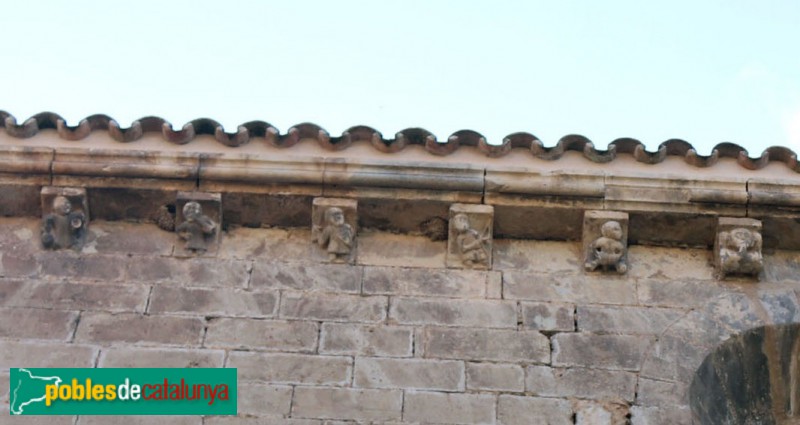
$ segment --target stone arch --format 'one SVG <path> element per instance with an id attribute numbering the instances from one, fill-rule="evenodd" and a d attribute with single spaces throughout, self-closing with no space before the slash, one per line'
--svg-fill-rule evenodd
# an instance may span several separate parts
<path id="1" fill-rule="evenodd" d="M 790 324 L 761 326 L 736 335 L 721 344 L 705 358 L 695 374 L 689 390 L 689 402 L 695 424 L 766 425 L 800 424 L 800 406 L 798 402 L 798 356 L 800 348 L 800 324 Z"/>

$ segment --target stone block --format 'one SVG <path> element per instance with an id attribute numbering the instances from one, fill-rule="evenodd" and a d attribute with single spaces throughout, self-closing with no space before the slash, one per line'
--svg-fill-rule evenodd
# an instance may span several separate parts
<path id="1" fill-rule="evenodd" d="M 507 301 L 491 300 L 434 299 L 426 298 L 398 298 L 392 300 L 389 314 L 390 318 L 400 324 L 417 325 L 434 325 L 517 329 L 517 318 L 516 303 Z"/>
<path id="2" fill-rule="evenodd" d="M 479 360 L 507 362 L 517 362 L 550 363 L 550 346 L 549 339 L 538 332 L 509 330 L 485 329 L 431 328 L 424 329 L 422 345 L 425 357 L 432 358 Z"/>
<path id="3" fill-rule="evenodd" d="M 648 349 L 652 343 L 652 338 L 643 336 L 625 335 L 602 335 L 587 333 L 561 333 L 553 336 L 552 341 L 553 346 L 552 361 L 554 366 L 571 366 L 638 371 L 641 367 Z"/>
<path id="4" fill-rule="evenodd" d="M 524 371 L 521 366 L 509 364 L 479 363 L 466 363 L 466 379 L 467 389 L 471 390 L 488 391 L 521 392 L 525 391 L 524 382 Z"/>
<path id="5" fill-rule="evenodd" d="M 575 330 L 575 306 L 571 304 L 553 303 L 535 303 L 521 302 L 523 326 L 528 329 L 533 329 L 541 331 L 563 331 L 570 332 Z"/>
<path id="6" fill-rule="evenodd" d="M 505 395 L 500 395 L 498 403 L 498 425 L 523 425 L 535 423 L 539 424 L 558 425 L 564 425 L 573 424 L 572 418 L 573 412 L 569 401 L 562 399 L 553 399 Z"/>
<path id="7" fill-rule="evenodd" d="M 288 229 L 274 228 L 259 228 L 229 227 L 226 233 L 226 237 L 222 239 L 218 256 L 222 258 L 242 259 L 249 260 L 257 259 L 261 262 L 279 261 L 284 262 L 311 262 L 308 253 L 311 234 L 310 229 L 293 227 Z M 246 208 L 253 208 L 249 204 Z"/>
<path id="8" fill-rule="evenodd" d="M 382 388 L 421 389 L 445 391 L 465 391 L 464 363 L 459 361 L 424 360 L 420 359 L 398 359 L 357 357 L 355 362 L 354 379 L 354 386 L 365 388 Z"/>
<path id="9" fill-rule="evenodd" d="M 312 258 L 321 261 L 336 263 L 353 263 L 356 259 L 358 223 L 357 201 L 352 199 L 334 198 L 314 198 L 312 205 L 312 237 L 314 244 L 312 251 Z"/>
<path id="10" fill-rule="evenodd" d="M 742 275 L 757 276 L 763 269 L 764 263 L 762 253 L 762 223 L 758 220 L 747 218 L 720 217 L 717 224 L 714 248 L 714 260 L 717 276 L 721 278 L 731 275 Z"/>
<path id="11" fill-rule="evenodd" d="M 141 285 L 109 285 L 70 283 L 53 283 L 28 281 L 15 295 L 6 297 L 0 297 L 0 305 L 19 307 L 46 308 L 65 310 L 81 310 L 119 312 L 143 312 L 150 292 L 150 287 Z"/>
<path id="12" fill-rule="evenodd" d="M 272 417 L 266 416 L 258 417 L 236 416 L 208 416 L 204 418 L 203 425 L 323 425 L 322 420 L 304 419 L 292 419 L 281 417 Z"/>
<path id="13" fill-rule="evenodd" d="M 202 418 L 189 416 L 171 416 L 167 415 L 161 416 L 133 416 L 129 415 L 121 416 L 110 415 L 96 416 L 89 416 L 85 415 L 80 417 L 78 425 L 109 425 L 113 424 L 140 425 L 158 425 L 162 424 L 179 425 L 203 425 Z"/>
<path id="14" fill-rule="evenodd" d="M 448 268 L 463 268 L 490 269 L 492 265 L 494 210 L 493 206 L 480 204 L 453 204 L 449 211 L 449 225 L 446 263 Z"/>
<path id="15" fill-rule="evenodd" d="M 320 353 L 389 357 L 411 357 L 413 350 L 413 333 L 411 328 L 377 325 L 376 326 L 332 323 L 324 323 L 322 326 L 320 348 Z"/>
<path id="16" fill-rule="evenodd" d="M 145 348 L 125 346 L 102 348 L 97 367 L 110 368 L 132 368 L 153 367 L 176 368 L 218 368 L 223 367 L 225 354 L 224 350 L 153 348 Z"/>
<path id="17" fill-rule="evenodd" d="M 577 320 L 578 330 L 582 332 L 589 332 L 619 334 L 634 334 L 659 335 L 680 318 L 686 315 L 686 311 L 675 309 L 652 307 L 633 307 L 625 306 L 613 307 L 591 306 L 577 306 Z"/>
<path id="18" fill-rule="evenodd" d="M 654 424 L 689 425 L 693 423 L 690 410 L 687 406 L 665 408 L 638 406 L 635 405 L 630 408 L 631 414 L 631 425 L 649 425 Z"/>
<path id="19" fill-rule="evenodd" d="M 85 188 L 75 188 L 47 186 L 42 188 L 41 193 L 42 227 L 41 240 L 44 247 L 50 249 L 61 249 L 70 248 L 76 250 L 80 250 L 86 240 L 88 225 L 90 219 L 89 210 L 89 205 Z"/>
<path id="20" fill-rule="evenodd" d="M 179 191 L 176 197 L 175 231 L 183 241 L 175 245 L 174 255 L 182 257 L 189 257 L 200 255 L 215 256 L 219 248 L 223 220 L 222 211 L 222 199 L 220 193 L 194 192 Z"/>
<path id="21" fill-rule="evenodd" d="M 638 382 L 638 386 L 636 404 L 644 406 L 652 406 L 668 408 L 675 408 L 679 406 L 688 405 L 689 399 L 689 383 L 656 380 L 640 377 Z"/>
<path id="22" fill-rule="evenodd" d="M 629 247 L 629 262 L 631 267 L 627 274 L 628 278 L 659 280 L 665 282 L 684 280 L 701 281 L 714 281 L 714 269 L 708 265 L 712 262 L 711 251 L 704 249 L 647 246 L 636 245 Z"/>
<path id="23" fill-rule="evenodd" d="M 576 400 L 572 402 L 575 413 L 575 425 L 628 425 L 629 405 L 621 401 L 608 401 L 602 402 L 582 400 Z"/>
<path id="24" fill-rule="evenodd" d="M 318 325 L 314 322 L 217 318 L 209 321 L 204 343 L 205 347 L 218 347 L 230 349 L 262 350 L 296 352 L 313 352 L 317 346 Z"/>
<path id="25" fill-rule="evenodd" d="M 627 213 L 608 211 L 586 211 L 584 215 L 582 238 L 584 254 L 584 269 L 589 272 L 600 270 L 604 272 L 613 271 L 620 274 L 626 273 L 628 269 L 627 251 L 628 229 L 629 218 Z"/>
<path id="26" fill-rule="evenodd" d="M 288 386 L 276 386 L 254 383 L 239 383 L 237 392 L 238 396 L 237 412 L 241 415 L 264 416 L 277 416 L 281 417 L 289 414 L 290 412 L 292 397 L 292 387 Z"/>
<path id="27" fill-rule="evenodd" d="M 301 291 L 313 291 L 343 293 L 359 293 L 361 289 L 362 268 L 348 265 L 328 264 L 310 264 L 259 262 L 254 263 L 253 273 L 250 285 L 252 289 L 287 289 Z"/>
<path id="28" fill-rule="evenodd" d="M 330 388 L 296 387 L 292 404 L 291 415 L 296 418 L 313 418 L 367 421 L 401 420 L 403 405 L 403 391 L 397 390 L 364 389 Z"/>
<path id="29" fill-rule="evenodd" d="M 490 299 L 499 299 L 503 298 L 502 289 L 502 272 L 488 272 L 487 276 L 486 289 L 486 297 Z"/>
<path id="30" fill-rule="evenodd" d="M 403 408 L 403 420 L 409 422 L 460 424 L 494 424 L 496 415 L 496 396 L 483 394 L 462 394 L 431 392 L 423 392 L 407 391 L 405 397 Z"/>
<path id="31" fill-rule="evenodd" d="M 238 376 L 241 381 L 258 381 L 279 384 L 342 386 L 348 385 L 351 381 L 353 360 L 349 357 L 337 356 L 326 356 L 295 354 L 263 353 L 235 351 L 229 353 L 226 367 L 238 368 Z"/>
<path id="32" fill-rule="evenodd" d="M 637 304 L 636 285 L 631 279 L 620 277 L 616 275 L 576 275 L 562 274 L 524 273 L 505 271 L 503 275 L 503 295 L 505 299 L 512 299 L 551 302 L 587 304 L 610 304 L 614 305 Z"/>
<path id="33" fill-rule="evenodd" d="M 251 292 L 235 289 L 220 288 L 214 289 L 158 286 L 153 289 L 148 309 L 148 313 L 176 313 L 191 314 L 203 316 L 264 317 L 273 317 L 276 313 L 278 302 L 278 294 L 270 292 Z"/>
<path id="34" fill-rule="evenodd" d="M 78 312 L 23 308 L 0 308 L 0 338 L 29 339 L 49 339 L 67 342 L 71 340 L 78 320 Z"/>
<path id="35" fill-rule="evenodd" d="M 362 322 L 371 323 L 384 321 L 389 300 L 384 296 L 370 296 L 340 295 L 309 293 L 296 293 L 284 292 L 281 300 L 280 317 L 290 319 L 341 322 Z"/>
<path id="36" fill-rule="evenodd" d="M 532 240 L 498 239 L 494 241 L 494 262 L 493 269 L 512 272 L 564 273 L 578 273 L 581 269 L 582 254 L 580 243 Z"/>
<path id="37" fill-rule="evenodd" d="M 127 257 L 99 255 L 83 255 L 67 251 L 60 252 L 43 252 L 38 255 L 38 261 L 40 262 L 42 275 L 58 278 L 72 278 L 90 281 L 99 281 L 103 283 L 122 281 L 124 274 L 124 267 L 118 267 L 125 262 Z"/>
<path id="38" fill-rule="evenodd" d="M 82 345 L 46 342 L 0 340 L 0 353 L 4 353 L 0 357 L 0 370 L 8 370 L 9 368 L 28 367 L 48 368 L 56 365 L 60 367 L 76 367 L 89 368 L 94 366 L 98 351 L 96 347 Z"/>
<path id="39" fill-rule="evenodd" d="M 360 233 L 358 238 L 359 252 L 357 260 L 358 264 L 371 266 L 408 267 L 435 269 L 445 268 L 446 241 L 432 240 L 425 236 L 405 234 L 398 234 L 365 230 Z M 365 214 L 362 207 L 362 216 Z M 404 209 L 404 214 L 409 214 Z"/>
<path id="40" fill-rule="evenodd" d="M 609 399 L 621 399 L 633 403 L 636 391 L 637 377 L 635 373 L 621 371 L 574 367 L 565 369 L 531 365 L 526 368 L 526 391 L 538 396 L 547 397 L 579 398 L 600 400 Z"/>
<path id="41" fill-rule="evenodd" d="M 484 298 L 486 291 L 486 278 L 487 272 L 467 270 L 460 270 L 408 268 L 366 267 L 364 273 L 363 293 L 371 294 L 414 296 L 427 296 L 465 298 Z"/>
<path id="42" fill-rule="evenodd" d="M 83 313 L 75 336 L 76 341 L 103 344 L 118 342 L 140 344 L 156 344 L 186 346 L 199 346 L 201 341 L 205 325 L 204 321 L 199 318 L 164 316 L 157 315 L 149 316 L 133 314 Z"/>
<path id="43" fill-rule="evenodd" d="M 172 255 L 174 246 L 177 242 L 174 234 L 167 232 L 152 224 L 121 222 L 93 220 L 82 253 L 87 254 L 93 254 L 97 253 L 106 254 L 141 255 Z"/>

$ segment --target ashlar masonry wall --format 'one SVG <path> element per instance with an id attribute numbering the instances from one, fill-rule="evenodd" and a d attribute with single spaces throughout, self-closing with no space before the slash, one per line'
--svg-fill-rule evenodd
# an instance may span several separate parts
<path id="1" fill-rule="evenodd" d="M 714 348 L 731 336 L 761 325 L 800 322 L 797 255 L 788 251 L 765 251 L 765 272 L 760 280 L 715 280 L 710 250 L 630 246 L 627 275 L 584 273 L 580 243 L 495 239 L 491 271 L 445 269 L 446 244 L 421 237 L 360 230 L 355 265 L 334 265 L 312 260 L 310 229 L 231 228 L 223 234 L 217 255 L 182 258 L 172 254 L 179 238 L 150 224 L 92 221 L 88 241 L 81 252 L 41 250 L 39 218 L 0 218 L 0 392 L 3 402 L 0 418 L 8 414 L 8 367 L 236 367 L 239 373 L 239 417 L 20 417 L 0 419 L 2 423 L 59 425 L 132 424 L 224 425 L 239 424 L 337 425 L 342 424 L 690 424 L 689 387 L 697 368 Z"/>

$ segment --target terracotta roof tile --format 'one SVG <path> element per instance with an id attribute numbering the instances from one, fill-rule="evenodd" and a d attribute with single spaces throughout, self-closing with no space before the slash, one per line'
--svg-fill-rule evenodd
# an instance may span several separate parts
<path id="1" fill-rule="evenodd" d="M 664 161 L 667 156 L 683 157 L 687 163 L 697 167 L 710 167 L 720 158 L 733 158 L 744 168 L 754 170 L 762 168 L 772 161 L 782 162 L 795 172 L 800 172 L 796 153 L 791 149 L 779 146 L 769 147 L 758 157 L 750 157 L 747 150 L 735 143 L 720 143 L 713 148 L 710 156 L 699 155 L 691 144 L 679 139 L 671 139 L 661 143 L 655 152 L 646 151 L 644 143 L 632 138 L 622 138 L 612 141 L 606 150 L 598 150 L 588 138 L 578 135 L 565 135 L 553 146 L 547 147 L 533 134 L 522 132 L 508 134 L 499 145 L 490 145 L 480 133 L 470 130 L 456 131 L 442 143 L 430 132 L 421 128 L 409 128 L 396 133 L 392 139 L 385 138 L 379 131 L 367 126 L 353 126 L 337 137 L 333 137 L 321 127 L 312 123 L 304 123 L 293 126 L 284 135 L 266 121 L 249 121 L 238 126 L 236 132 L 226 132 L 221 124 L 213 119 L 203 118 L 192 120 L 176 130 L 172 124 L 160 117 L 150 116 L 133 121 L 129 128 L 122 127 L 113 118 L 102 114 L 92 115 L 81 120 L 77 126 L 69 126 L 64 118 L 52 112 L 39 113 L 19 124 L 15 116 L 0 110 L 0 123 L 9 135 L 19 138 L 33 137 L 42 129 L 55 129 L 61 138 L 68 140 L 82 140 L 94 131 L 107 131 L 112 138 L 123 143 L 136 141 L 146 133 L 159 132 L 166 141 L 176 144 L 188 144 L 198 135 L 213 135 L 218 142 L 226 146 L 237 147 L 248 143 L 254 138 L 260 138 L 277 147 L 289 147 L 304 139 L 314 139 L 324 148 L 334 151 L 345 149 L 354 143 L 369 143 L 380 152 L 391 153 L 400 151 L 407 145 L 422 145 L 430 153 L 436 155 L 448 155 L 463 145 L 475 147 L 489 157 L 502 157 L 513 149 L 529 149 L 534 156 L 546 160 L 557 160 L 567 151 L 577 151 L 593 162 L 602 163 L 613 161 L 619 153 L 631 155 L 640 163 L 655 164 Z"/>

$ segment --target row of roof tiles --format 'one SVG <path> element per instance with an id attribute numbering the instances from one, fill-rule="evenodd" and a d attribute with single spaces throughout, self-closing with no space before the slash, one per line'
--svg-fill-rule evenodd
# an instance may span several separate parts
<path id="1" fill-rule="evenodd" d="M 77 126 L 69 126 L 64 118 L 53 112 L 43 112 L 30 117 L 21 124 L 8 112 L 0 111 L 0 123 L 9 135 L 19 138 L 31 138 L 44 129 L 55 129 L 61 138 L 67 140 L 82 140 L 94 131 L 107 131 L 111 138 L 124 143 L 136 141 L 146 133 L 160 133 L 166 141 L 180 145 L 190 143 L 197 135 L 213 135 L 218 142 L 226 146 L 237 147 L 248 143 L 254 138 L 263 138 L 271 145 L 284 148 L 292 146 L 304 139 L 315 139 L 323 148 L 334 151 L 342 150 L 357 142 L 369 143 L 380 152 L 391 153 L 400 151 L 407 145 L 422 145 L 430 153 L 436 155 L 449 155 L 463 145 L 475 147 L 489 157 L 501 157 L 517 148 L 530 150 L 534 156 L 546 160 L 557 160 L 567 151 L 579 151 L 589 160 L 599 163 L 611 162 L 619 154 L 630 154 L 640 163 L 653 164 L 662 162 L 669 156 L 681 157 L 688 163 L 697 167 L 710 167 L 721 158 L 733 158 L 744 168 L 754 170 L 762 168 L 772 161 L 783 162 L 795 172 L 800 172 L 796 153 L 789 148 L 778 146 L 768 148 L 758 157 L 750 157 L 746 149 L 734 143 L 721 143 L 715 146 L 710 156 L 699 155 L 691 144 L 679 139 L 671 139 L 661 143 L 655 152 L 647 151 L 643 143 L 633 138 L 619 138 L 610 143 L 607 150 L 597 150 L 588 138 L 578 135 L 569 135 L 562 138 L 552 147 L 547 147 L 533 134 L 522 132 L 508 134 L 499 145 L 489 144 L 480 133 L 470 130 L 456 131 L 442 143 L 430 132 L 421 128 L 409 128 L 396 133 L 393 139 L 384 138 L 380 132 L 368 126 L 352 126 L 339 137 L 333 137 L 321 127 L 312 123 L 304 123 L 293 126 L 284 135 L 266 121 L 251 121 L 239 125 L 235 133 L 226 132 L 221 124 L 213 119 L 199 118 L 184 124 L 181 129 L 175 130 L 172 124 L 160 117 L 150 116 L 133 121 L 130 127 L 123 128 L 111 117 L 101 114 L 93 115 L 81 120 Z"/>

